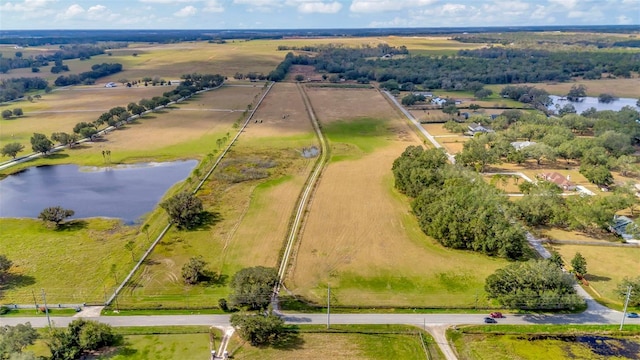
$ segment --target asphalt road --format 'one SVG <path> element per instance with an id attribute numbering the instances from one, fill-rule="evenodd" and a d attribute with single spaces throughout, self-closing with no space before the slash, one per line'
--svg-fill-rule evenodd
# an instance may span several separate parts
<path id="1" fill-rule="evenodd" d="M 445 325 L 482 324 L 485 314 L 330 314 L 330 324 L 403 324 L 419 326 L 428 325 Z M 498 319 L 498 323 L 519 325 L 554 324 L 619 324 L 622 318 L 622 312 L 604 309 L 591 310 L 578 314 L 531 314 L 519 315 L 505 314 L 506 318 Z M 86 318 L 119 327 L 124 326 L 177 326 L 184 325 L 229 326 L 229 315 L 155 315 L 153 316 L 103 316 Z M 327 314 L 283 313 L 282 315 L 288 324 L 327 324 Z M 47 319 L 43 317 L 0 317 L 0 325 L 14 325 L 29 322 L 35 327 L 47 327 Z M 65 326 L 77 318 L 71 317 L 51 317 L 52 322 L 57 326 Z M 625 324 L 640 324 L 640 319 L 634 319 L 626 318 Z"/>

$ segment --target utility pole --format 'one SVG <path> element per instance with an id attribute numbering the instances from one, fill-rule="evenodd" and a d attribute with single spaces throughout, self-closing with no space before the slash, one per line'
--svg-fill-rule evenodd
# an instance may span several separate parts
<path id="1" fill-rule="evenodd" d="M 46 297 L 44 289 L 43 288 L 41 289 L 42 293 L 45 310 L 45 312 L 47 319 L 49 328 L 51 328 L 51 323 L 50 319 L 47 305 L 46 301 Z"/>
<path id="2" fill-rule="evenodd" d="M 629 301 L 632 288 L 632 286 L 628 286 L 627 288 L 627 292 L 624 306 L 623 313 L 619 330 L 621 331 L 623 328 L 624 323 L 626 315 L 628 304 Z"/>
<path id="3" fill-rule="evenodd" d="M 330 285 L 328 285 L 327 298 L 327 329 L 331 328 L 330 327 L 330 298 L 331 294 Z"/>

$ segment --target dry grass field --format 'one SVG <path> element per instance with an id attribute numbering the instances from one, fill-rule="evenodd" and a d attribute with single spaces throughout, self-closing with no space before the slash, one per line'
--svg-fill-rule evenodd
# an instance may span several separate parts
<path id="1" fill-rule="evenodd" d="M 311 89 L 307 92 L 331 144 L 333 156 L 321 179 L 312 203 L 293 267 L 287 277 L 286 286 L 296 294 L 323 304 L 327 283 L 331 285 L 336 305 L 407 306 L 467 306 L 473 303 L 473 293 L 481 289 L 484 277 L 503 264 L 502 260 L 493 259 L 466 252 L 452 251 L 441 247 L 421 232 L 409 211 L 408 200 L 393 191 L 393 178 L 390 170 L 393 161 L 409 145 L 418 145 L 422 143 L 409 126 L 375 90 Z M 336 158 L 335 152 L 351 155 Z"/>
<path id="2" fill-rule="evenodd" d="M 254 116 L 258 123 L 251 122 L 223 162 L 245 163 L 257 159 L 274 161 L 277 165 L 269 170 L 271 174 L 268 179 L 247 181 L 234 184 L 218 179 L 216 175 L 220 170 L 216 171 L 199 194 L 217 219 L 209 226 L 195 231 L 184 232 L 173 229 L 152 255 L 149 262 L 137 275 L 134 281 L 135 287 L 120 298 L 121 303 L 147 307 L 161 304 L 166 307 L 193 306 L 215 306 L 216 299 L 228 296 L 226 284 L 234 273 L 244 267 L 261 265 L 266 266 L 276 266 L 280 250 L 287 234 L 289 220 L 299 194 L 315 159 L 305 159 L 301 155 L 302 148 L 317 144 L 301 98 L 294 84 L 280 83 L 275 85 Z M 210 286 L 184 287 L 180 273 L 182 265 L 192 256 L 202 255 L 209 264 L 208 269 L 222 275 Z M 289 116 L 282 120 L 282 111 L 286 111 Z"/>

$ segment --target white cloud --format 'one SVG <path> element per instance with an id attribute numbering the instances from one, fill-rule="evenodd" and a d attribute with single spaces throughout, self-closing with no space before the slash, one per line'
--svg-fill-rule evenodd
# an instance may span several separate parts
<path id="1" fill-rule="evenodd" d="M 37 11 L 43 9 L 52 4 L 58 0 L 25 0 L 22 2 L 8 2 L 0 5 L 0 10 L 4 11 L 19 12 L 28 12 Z"/>
<path id="2" fill-rule="evenodd" d="M 437 0 L 353 0 L 350 9 L 352 12 L 359 13 L 369 13 L 393 11 L 397 11 L 409 8 L 421 7 L 431 5 L 437 2 Z"/>
<path id="3" fill-rule="evenodd" d="M 247 5 L 257 7 L 263 7 L 276 6 L 280 5 L 280 0 L 233 0 L 233 3 L 236 4 Z"/>
<path id="4" fill-rule="evenodd" d="M 197 14 L 198 10 L 194 6 L 188 5 L 178 11 L 174 13 L 174 16 L 179 17 L 189 17 L 194 15 Z"/>
<path id="5" fill-rule="evenodd" d="M 96 5 L 90 7 L 87 11 L 87 18 L 90 20 L 112 20 L 118 17 L 118 15 L 111 12 L 106 6 L 100 5 Z"/>
<path id="6" fill-rule="evenodd" d="M 77 4 L 72 4 L 74 5 L 69 6 L 64 12 L 59 14 L 57 17 L 60 19 L 70 19 L 78 16 L 85 13 L 85 11 L 83 7 Z"/>
<path id="7" fill-rule="evenodd" d="M 574 9 L 578 3 L 578 0 L 548 0 L 549 4 L 555 6 L 560 6 L 565 8 L 566 9 Z"/>
<path id="8" fill-rule="evenodd" d="M 180 3 L 191 3 L 199 1 L 197 0 L 139 0 L 140 2 L 145 3 L 167 4 Z"/>
<path id="9" fill-rule="evenodd" d="M 626 25 L 627 24 L 632 24 L 633 22 L 634 21 L 630 18 L 624 15 L 620 15 L 622 16 L 618 16 L 617 19 L 616 18 L 618 24 Z"/>
<path id="10" fill-rule="evenodd" d="M 548 9 L 544 6 L 540 5 L 536 5 L 536 9 L 532 12 L 530 18 L 533 19 L 548 19 L 549 17 L 549 13 Z"/>
<path id="11" fill-rule="evenodd" d="M 485 4 L 482 6 L 482 10 L 485 15 L 490 16 L 489 14 L 502 17 L 506 16 L 511 17 L 515 17 L 523 15 L 529 10 L 530 5 L 531 4 L 516 0 L 512 1 L 506 0 L 497 0 L 490 4 Z"/>
<path id="12" fill-rule="evenodd" d="M 319 13 L 330 14 L 339 12 L 342 8 L 342 4 L 336 1 L 329 3 L 317 2 L 307 2 L 301 3 L 298 7 L 298 12 L 307 14 L 314 13 Z"/>
<path id="13" fill-rule="evenodd" d="M 203 10 L 205 12 L 216 12 L 214 13 L 224 12 L 224 7 L 220 4 L 218 0 L 209 0 L 205 2 Z"/>

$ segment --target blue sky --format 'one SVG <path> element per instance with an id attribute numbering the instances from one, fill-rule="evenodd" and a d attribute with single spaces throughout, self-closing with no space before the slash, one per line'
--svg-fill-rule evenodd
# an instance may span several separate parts
<path id="1" fill-rule="evenodd" d="M 340 28 L 506 26 L 531 25 L 589 25 L 640 24 L 640 0 L 388 0 L 125 0 L 0 0 L 0 28 L 4 30 L 17 29 L 262 29 L 285 28 Z"/>

